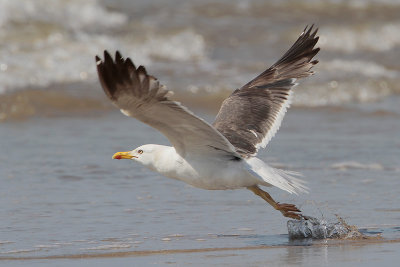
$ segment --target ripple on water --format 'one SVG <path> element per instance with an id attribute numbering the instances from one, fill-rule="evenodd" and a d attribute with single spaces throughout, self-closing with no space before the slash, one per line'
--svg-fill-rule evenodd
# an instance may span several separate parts
<path id="1" fill-rule="evenodd" d="M 103 245 L 92 247 L 85 248 L 81 248 L 81 250 L 110 250 L 125 249 L 130 248 L 132 245 L 124 243 L 114 243 L 116 244 Z"/>
<path id="2" fill-rule="evenodd" d="M 57 177 L 59 178 L 59 179 L 67 181 L 80 181 L 84 179 L 83 177 L 74 175 L 62 175 Z"/>

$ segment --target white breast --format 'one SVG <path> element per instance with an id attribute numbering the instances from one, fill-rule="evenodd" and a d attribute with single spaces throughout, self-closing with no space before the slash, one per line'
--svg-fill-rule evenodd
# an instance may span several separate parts
<path id="1" fill-rule="evenodd" d="M 179 154 L 176 153 L 173 146 L 158 155 L 154 162 L 154 170 L 162 174 L 167 177 L 183 181 L 193 186 L 200 188 L 211 190 L 215 190 L 234 189 L 246 187 L 257 184 L 259 180 L 251 175 L 246 169 L 244 161 L 233 161 L 225 159 L 196 156 L 191 155 L 186 158 L 182 158 Z"/>

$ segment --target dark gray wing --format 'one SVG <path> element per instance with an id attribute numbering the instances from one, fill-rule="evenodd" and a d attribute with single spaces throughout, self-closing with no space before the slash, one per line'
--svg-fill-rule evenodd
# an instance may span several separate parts
<path id="1" fill-rule="evenodd" d="M 234 145 L 238 153 L 246 157 L 254 156 L 260 147 L 265 147 L 278 130 L 285 113 L 290 104 L 291 100 L 292 89 L 296 84 L 296 79 L 306 77 L 312 74 L 311 68 L 319 62 L 317 60 L 311 61 L 314 56 L 318 53 L 319 48 L 314 48 L 319 38 L 316 35 L 318 29 L 312 31 L 313 25 L 308 29 L 306 28 L 294 44 L 275 64 L 248 83 L 241 88 L 234 91 L 223 103 L 213 125 L 221 133 Z"/>
<path id="2" fill-rule="evenodd" d="M 178 102 L 169 99 L 168 97 L 172 92 L 167 90 L 164 86 L 160 85 L 156 78 L 147 74 L 146 69 L 142 66 L 136 67 L 128 57 L 126 60 L 117 52 L 114 61 L 107 51 L 104 51 L 104 62 L 96 55 L 97 70 L 101 84 L 106 94 L 115 105 L 120 109 L 123 114 L 133 117 L 149 125 L 158 130 L 165 135 L 175 148 L 178 153 L 183 156 L 190 154 L 205 154 L 209 156 L 226 156 L 234 158 L 240 158 L 235 149 L 223 135 L 212 126 L 200 118 L 196 116 L 185 107 Z"/>

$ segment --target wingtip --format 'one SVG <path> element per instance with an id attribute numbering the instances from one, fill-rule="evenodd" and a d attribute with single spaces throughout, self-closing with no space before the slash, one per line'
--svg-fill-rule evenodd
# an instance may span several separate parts
<path id="1" fill-rule="evenodd" d="M 101 58 L 97 55 L 96 54 L 95 59 L 96 65 L 98 65 L 102 64 L 102 62 Z"/>
<path id="2" fill-rule="evenodd" d="M 320 47 L 318 47 L 314 49 L 316 55 L 320 50 Z"/>
<path id="3" fill-rule="evenodd" d="M 131 59 L 128 57 L 125 61 L 126 66 L 129 68 L 136 70 L 136 67 Z"/>
<path id="4" fill-rule="evenodd" d="M 307 33 L 310 33 L 314 27 L 314 23 L 312 24 L 311 25 L 308 30 Z"/>
<path id="5" fill-rule="evenodd" d="M 315 29 L 311 35 L 312 39 L 313 38 L 315 37 L 318 41 L 319 37 L 320 36 L 316 36 L 317 33 L 319 29 L 318 27 L 316 28 Z"/>
<path id="6" fill-rule="evenodd" d="M 311 27 L 308 25 L 306 25 L 302 33 L 302 35 L 304 35 L 308 33 L 309 31 L 313 26 L 313 25 L 312 23 Z"/>
<path id="7" fill-rule="evenodd" d="M 117 50 L 115 54 L 115 59 L 118 60 L 123 60 L 123 58 L 120 52 Z"/>
<path id="8" fill-rule="evenodd" d="M 104 50 L 104 62 L 113 62 L 113 60 L 111 56 L 107 50 Z"/>
<path id="9" fill-rule="evenodd" d="M 301 35 L 311 36 L 309 37 L 314 38 L 318 31 L 318 28 L 314 28 L 315 24 L 313 22 L 313 25 L 312 23 L 310 27 L 310 25 L 306 25 L 306 26 L 303 31 Z M 312 30 L 314 29 L 314 31 Z"/>
<path id="10" fill-rule="evenodd" d="M 142 65 L 141 65 L 137 68 L 137 72 L 140 73 L 145 73 L 143 74 L 147 75 L 147 72 L 144 66 Z"/>

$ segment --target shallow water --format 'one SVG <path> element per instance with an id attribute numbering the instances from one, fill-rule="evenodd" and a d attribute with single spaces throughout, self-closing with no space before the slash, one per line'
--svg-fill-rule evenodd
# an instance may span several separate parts
<path id="1" fill-rule="evenodd" d="M 321 246 L 320 242 L 291 243 L 288 239 L 285 218 L 247 190 L 221 191 L 209 191 L 193 188 L 180 182 L 163 177 L 129 161 L 118 161 L 110 159 L 114 152 L 128 150 L 145 143 L 167 143 L 164 137 L 149 127 L 115 112 L 104 112 L 93 116 L 43 117 L 21 122 L 8 122 L 1 125 L 0 137 L 2 150 L 0 157 L 2 164 L 0 194 L 0 259 L 26 259 L 34 265 L 36 257 L 63 264 L 65 260 L 50 257 L 113 256 L 113 253 L 128 252 L 127 256 L 117 254 L 118 262 L 156 263 L 163 264 L 176 261 L 182 264 L 234 264 L 247 263 L 256 265 L 270 256 L 278 262 L 284 261 L 280 254 L 290 253 L 287 265 L 292 265 L 291 261 L 302 264 L 338 261 L 346 262 L 348 258 L 362 258 L 374 248 L 378 248 L 377 257 L 382 258 L 398 248 L 398 244 L 351 245 Z M 276 189 L 268 190 L 278 201 L 294 203 L 307 215 L 334 220 L 337 213 L 350 224 L 356 225 L 369 235 L 382 233 L 384 240 L 398 240 L 400 236 L 399 177 L 400 173 L 398 152 L 400 147 L 398 139 L 400 111 L 395 98 L 385 102 L 346 108 L 291 109 L 285 118 L 282 128 L 266 149 L 260 153 L 260 157 L 274 166 L 301 172 L 311 189 L 309 194 L 295 196 Z M 178 251 L 195 248 L 195 257 Z M 156 251 L 138 258 L 135 251 Z M 222 248 L 245 248 L 239 251 L 217 251 Z M 159 250 L 170 250 L 172 255 L 158 255 Z M 292 245 L 306 245 L 312 248 L 291 248 Z M 90 259 L 85 264 L 109 261 Z M 216 251 L 201 251 L 215 247 Z M 260 246 L 267 246 L 266 250 L 260 250 Z M 134 257 L 129 259 L 119 257 Z"/>

